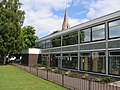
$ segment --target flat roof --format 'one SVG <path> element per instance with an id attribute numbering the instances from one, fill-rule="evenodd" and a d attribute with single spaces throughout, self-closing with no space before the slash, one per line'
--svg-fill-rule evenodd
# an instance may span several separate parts
<path id="1" fill-rule="evenodd" d="M 35 41 L 35 42 L 39 42 L 44 40 L 58 36 L 59 36 L 66 33 L 71 32 L 74 30 L 86 28 L 91 26 L 92 25 L 98 24 L 103 22 L 108 21 L 117 17 L 120 17 L 120 10 L 103 16 L 97 18 L 83 23 L 77 25 L 69 28 L 65 30 L 60 31 L 56 33 L 48 35 Z"/>

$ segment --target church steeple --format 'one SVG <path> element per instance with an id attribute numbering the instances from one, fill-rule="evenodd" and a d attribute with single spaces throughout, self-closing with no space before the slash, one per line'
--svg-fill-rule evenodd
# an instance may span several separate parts
<path id="1" fill-rule="evenodd" d="M 62 26 L 62 30 L 68 29 L 70 27 L 68 19 L 68 15 L 67 4 L 66 6 L 65 15 L 64 16 L 64 20 Z"/>

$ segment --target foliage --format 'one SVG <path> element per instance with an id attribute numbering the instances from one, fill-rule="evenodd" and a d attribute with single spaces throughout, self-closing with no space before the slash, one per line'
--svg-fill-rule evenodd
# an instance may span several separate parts
<path id="1" fill-rule="evenodd" d="M 0 55 L 3 56 L 4 56 L 4 63 L 5 65 L 6 56 L 10 55 L 8 56 L 10 56 L 14 54 L 18 54 L 21 53 L 21 52 L 23 48 L 23 41 L 24 41 L 22 37 L 23 37 L 20 29 L 21 29 L 22 24 L 23 26 L 24 18 L 24 13 L 25 15 L 24 11 L 20 10 L 21 5 L 23 5 L 18 1 L 20 0 L 3 0 L 1 1 L 0 2 Z"/>
<path id="2" fill-rule="evenodd" d="M 50 70 L 55 73 L 61 74 L 62 73 L 61 70 L 60 70 L 57 68 Z"/>
<path id="3" fill-rule="evenodd" d="M 37 38 L 37 36 L 35 36 L 35 31 L 34 27 L 30 26 L 25 26 L 27 27 L 23 27 L 21 30 L 23 34 L 24 42 L 24 47 L 25 49 L 30 48 L 34 48 L 35 46 L 35 41 Z"/>
<path id="4" fill-rule="evenodd" d="M 72 72 L 71 71 L 67 71 L 66 73 L 65 71 L 65 75 L 70 76 L 71 76 Z"/>
<path id="5" fill-rule="evenodd" d="M 51 69 L 51 67 L 46 66 L 45 69 L 46 71 L 50 71 Z"/>
<path id="6" fill-rule="evenodd" d="M 77 77 L 78 75 L 78 73 L 76 72 L 74 72 L 70 75 L 73 77 Z"/>
<path id="7" fill-rule="evenodd" d="M 104 77 L 103 80 L 105 82 L 109 82 L 113 79 L 110 77 Z"/>
<path id="8" fill-rule="evenodd" d="M 101 77 L 98 77 L 98 79 L 97 77 L 95 81 L 100 82 L 103 80 Z"/>
<path id="9" fill-rule="evenodd" d="M 89 74 L 85 74 L 81 77 L 84 79 L 88 79 L 89 78 Z"/>
<path id="10" fill-rule="evenodd" d="M 70 77 L 77 77 L 78 75 L 78 73 L 76 72 L 67 71 L 66 73 L 65 71 L 65 75 L 66 75 Z"/>
<path id="11" fill-rule="evenodd" d="M 32 67 L 36 67 L 34 68 L 38 67 L 42 67 L 44 65 L 40 64 L 36 64 Z"/>
<path id="12" fill-rule="evenodd" d="M 78 42 L 78 32 L 74 31 L 74 32 L 69 33 L 63 36 L 63 45 L 68 45 L 77 44 Z"/>

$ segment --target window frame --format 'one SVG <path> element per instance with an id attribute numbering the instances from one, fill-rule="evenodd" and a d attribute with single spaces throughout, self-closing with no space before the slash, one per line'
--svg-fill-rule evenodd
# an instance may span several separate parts
<path id="1" fill-rule="evenodd" d="M 50 39 L 50 48 L 59 47 L 61 47 L 61 36 L 56 36 L 58 37 L 54 37 Z M 52 42 L 55 41 L 57 41 L 60 40 L 60 45 L 58 46 L 53 46 Z"/>
<path id="2" fill-rule="evenodd" d="M 66 46 L 78 44 L 78 37 L 79 39 L 78 34 L 78 30 L 74 30 L 68 33 L 63 34 L 62 42 L 62 46 Z M 67 45 L 65 44 L 64 43 L 65 38 L 66 40 L 70 38 L 77 38 L 77 43 L 73 43 L 75 44 L 71 43 L 73 44 L 69 43 Z M 71 35 L 73 36 L 68 35 L 72 33 L 77 33 L 75 34 Z"/>
<path id="3" fill-rule="evenodd" d="M 106 72 L 106 59 L 104 65 L 105 65 L 104 70 L 105 68 L 105 72 L 102 72 L 90 70 L 85 70 L 81 67 L 82 61 L 80 60 L 79 67 L 80 65 L 80 69 L 78 70 L 83 71 L 87 72 L 86 71 L 88 72 L 95 73 L 100 73 L 105 74 Z M 101 50 L 103 51 L 92 51 L 84 52 L 80 52 L 80 59 L 81 57 L 82 53 L 87 53 L 91 56 L 89 56 L 90 60 L 90 62 L 93 61 L 92 58 L 93 60 L 92 53 L 95 52 L 99 52 L 97 53 L 104 52 L 106 57 L 106 53 L 105 50 Z M 90 67 L 92 68 L 91 65 Z M 92 63 L 93 63 L 94 62 L 92 62 Z"/>
<path id="4" fill-rule="evenodd" d="M 108 26 L 107 29 L 108 27 L 108 39 L 114 39 L 120 38 L 120 36 L 116 37 L 112 37 L 110 38 L 110 30 L 109 23 L 114 22 L 118 20 L 120 20 L 120 18 L 116 19 L 115 19 L 107 22 Z"/>
<path id="5" fill-rule="evenodd" d="M 120 49 L 117 49 L 117 50 L 109 50 L 108 52 L 109 52 L 109 56 L 108 57 L 109 57 L 109 59 L 108 59 L 108 67 L 107 67 L 108 68 L 108 74 L 110 74 L 110 75 L 120 76 L 119 74 L 110 73 L 110 68 L 109 68 L 110 66 L 109 65 L 110 65 L 110 56 L 112 56 L 112 55 L 110 55 L 111 52 L 120 52 Z M 114 56 L 114 55 L 113 56 Z"/>
<path id="6" fill-rule="evenodd" d="M 86 30 L 86 29 L 90 29 L 90 41 L 81 42 L 81 41 L 80 39 L 80 44 L 85 43 L 92 42 L 92 31 L 91 27 L 87 27 L 89 28 L 81 29 L 80 32 Z M 80 37 L 81 39 L 81 36 L 79 32 Z"/>
<path id="7" fill-rule="evenodd" d="M 104 23 L 100 23 L 102 24 L 98 24 L 94 26 L 91 26 L 91 32 L 91 36 L 92 42 L 105 40 L 106 38 L 106 24 Z M 103 27 L 104 31 L 104 39 L 101 39 L 93 40 L 93 34 L 92 30 L 94 30 L 92 28 L 94 27 L 101 26 L 99 25 L 104 25 L 104 29 Z"/>

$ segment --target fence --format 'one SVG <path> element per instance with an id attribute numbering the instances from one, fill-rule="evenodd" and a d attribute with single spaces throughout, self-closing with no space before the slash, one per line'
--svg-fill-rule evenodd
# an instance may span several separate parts
<path id="1" fill-rule="evenodd" d="M 58 74 L 44 70 L 36 68 L 25 66 L 20 65 L 16 64 L 15 65 L 16 67 L 26 71 L 37 76 L 47 80 L 58 84 L 73 90 L 120 90 L 120 86 L 114 83 L 108 83 L 110 84 L 104 83 L 100 83 L 96 82 L 83 79 L 76 78 L 70 77 L 64 75 Z"/>

